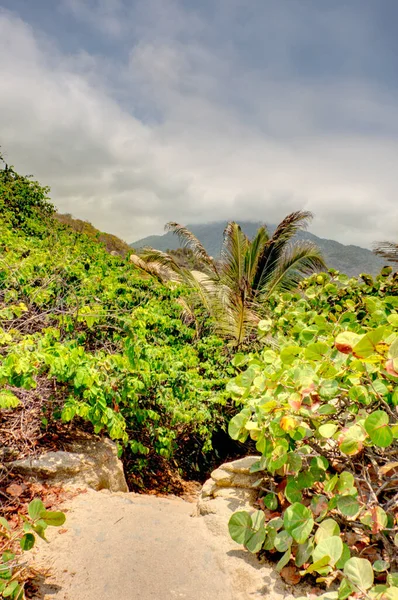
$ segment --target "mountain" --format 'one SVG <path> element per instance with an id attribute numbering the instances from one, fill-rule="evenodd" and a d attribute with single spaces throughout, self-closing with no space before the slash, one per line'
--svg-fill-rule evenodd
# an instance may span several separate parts
<path id="1" fill-rule="evenodd" d="M 321 238 L 309 232 L 300 232 L 297 237 L 304 240 L 315 242 L 321 250 L 328 266 L 348 275 L 357 276 L 362 273 L 376 275 L 387 262 L 373 254 L 370 250 L 354 245 L 345 245 L 333 240 Z M 216 257 L 220 254 L 223 232 L 227 222 L 209 222 L 211 223 L 187 225 L 187 227 L 203 244 L 210 255 Z M 163 251 L 180 248 L 178 237 L 171 233 L 167 233 L 163 235 L 153 235 L 138 240 L 131 244 L 136 250 L 146 247 L 151 247 Z M 258 222 L 240 222 L 242 229 L 249 238 L 253 237 L 262 223 Z M 273 231 L 275 226 L 270 225 L 268 230 Z"/>

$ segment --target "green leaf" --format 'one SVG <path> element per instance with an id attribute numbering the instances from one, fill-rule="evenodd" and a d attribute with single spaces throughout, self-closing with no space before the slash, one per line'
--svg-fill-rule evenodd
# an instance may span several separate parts
<path id="1" fill-rule="evenodd" d="M 278 505 L 278 501 L 277 496 L 273 493 L 268 493 L 263 499 L 264 504 L 268 509 L 273 510 L 277 509 Z"/>
<path id="2" fill-rule="evenodd" d="M 291 535 L 285 530 L 281 530 L 283 531 L 277 533 L 275 537 L 274 544 L 276 550 L 280 552 L 284 552 L 289 548 L 290 548 L 293 540 Z"/>
<path id="3" fill-rule="evenodd" d="M 228 433 L 232 439 L 241 441 L 243 443 L 248 438 L 248 433 L 245 429 L 246 424 L 251 415 L 250 409 L 244 409 L 232 418 L 229 423 L 228 428 Z"/>
<path id="4" fill-rule="evenodd" d="M 10 531 L 10 526 L 8 522 L 4 517 L 0 516 L 0 526 L 7 530 L 8 531 Z"/>
<path id="5" fill-rule="evenodd" d="M 295 561 L 296 566 L 300 567 L 304 564 L 307 563 L 314 550 L 314 545 L 312 540 L 308 540 L 302 544 L 298 544 L 296 552 Z"/>
<path id="6" fill-rule="evenodd" d="M 311 573 L 325 567 L 329 564 L 330 556 L 326 555 L 308 567 L 305 572 L 307 573 Z"/>
<path id="7" fill-rule="evenodd" d="M 250 552 L 255 553 L 260 550 L 264 542 L 266 534 L 264 523 L 264 513 L 261 511 L 256 511 L 252 516 L 245 511 L 240 511 L 233 514 L 230 519 L 228 525 L 230 534 L 233 540 L 244 545 Z"/>
<path id="8" fill-rule="evenodd" d="M 3 598 L 7 598 L 12 596 L 16 597 L 15 596 L 18 592 L 20 588 L 18 581 L 14 581 L 7 585 L 7 586 L 2 593 Z"/>
<path id="9" fill-rule="evenodd" d="M 285 496 L 289 503 L 293 504 L 293 503 L 302 501 L 302 495 L 300 491 L 297 486 L 297 483 L 294 481 L 289 481 L 286 486 L 285 491 Z"/>
<path id="10" fill-rule="evenodd" d="M 311 511 L 303 505 L 299 503 L 295 503 L 286 509 L 283 519 L 285 528 L 297 543 L 302 544 L 307 540 L 313 528 L 314 522 Z"/>
<path id="11" fill-rule="evenodd" d="M 287 549 L 285 553 L 278 562 L 275 568 L 277 572 L 280 572 L 281 571 L 283 567 L 287 565 L 290 559 L 291 555 L 291 548 Z"/>
<path id="12" fill-rule="evenodd" d="M 343 571 L 349 582 L 358 587 L 360 591 L 365 591 L 372 587 L 374 579 L 373 569 L 371 563 L 366 559 L 354 557 L 348 560 L 345 565 Z"/>
<path id="13" fill-rule="evenodd" d="M 383 326 L 366 333 L 353 347 L 353 351 L 356 356 L 360 358 L 367 358 L 377 352 L 377 348 L 378 344 L 382 341 L 385 334 L 385 327 Z"/>
<path id="14" fill-rule="evenodd" d="M 28 513 L 31 519 L 34 521 L 40 518 L 43 512 L 45 512 L 45 507 L 43 503 L 40 499 L 35 499 L 30 502 L 30 503 L 28 507 Z"/>
<path id="15" fill-rule="evenodd" d="M 333 423 L 326 423 L 328 424 L 321 425 L 318 430 L 319 434 L 323 437 L 325 438 L 329 438 L 333 436 L 336 433 L 337 429 L 337 425 Z"/>
<path id="16" fill-rule="evenodd" d="M 366 418 L 364 426 L 373 443 L 379 447 L 388 447 L 393 441 L 393 435 L 390 427 L 389 426 L 389 416 L 383 411 L 379 410 L 371 414 Z"/>
<path id="17" fill-rule="evenodd" d="M 252 521 L 251 517 L 249 513 L 245 511 L 238 511 L 233 514 L 230 519 L 228 526 L 230 535 L 233 540 L 238 543 L 244 544 L 246 534 L 248 529 L 250 529 L 252 525 Z"/>
<path id="18" fill-rule="evenodd" d="M 8 390 L 1 390 L 0 393 L 0 409 L 9 409 L 17 407 L 20 403 L 20 401 L 17 396 L 10 391 Z"/>
<path id="19" fill-rule="evenodd" d="M 339 600 L 344 600 L 350 596 L 353 591 L 355 591 L 355 589 L 351 583 L 345 578 L 341 581 L 341 583 L 338 592 L 338 596 Z"/>
<path id="20" fill-rule="evenodd" d="M 350 550 L 347 544 L 343 543 L 343 550 L 342 554 L 340 558 L 336 563 L 335 567 L 338 569 L 343 569 L 344 566 L 351 556 Z"/>
<path id="21" fill-rule="evenodd" d="M 328 565 L 334 566 L 341 556 L 343 551 L 343 543 L 340 537 L 336 536 L 332 536 L 322 540 L 320 542 L 315 548 L 313 554 L 313 558 L 314 562 L 321 560 L 325 556 L 329 556 L 329 560 Z"/>
<path id="22" fill-rule="evenodd" d="M 34 535 L 30 533 L 27 533 L 23 535 L 23 536 L 20 540 L 20 545 L 22 549 L 22 550 L 27 551 L 29 550 L 33 547 L 35 543 L 35 539 Z"/>
<path id="23" fill-rule="evenodd" d="M 289 448 L 288 443 L 285 439 L 280 439 L 273 449 L 269 458 L 268 465 L 267 465 L 269 470 L 274 471 L 282 467 L 287 461 Z"/>
<path id="24" fill-rule="evenodd" d="M 348 495 L 343 496 L 339 496 L 337 499 L 337 507 L 341 513 L 345 516 L 350 517 L 355 517 L 358 513 L 360 509 L 360 506 L 355 497 Z"/>
<path id="25" fill-rule="evenodd" d="M 390 566 L 388 562 L 384 560 L 376 560 L 373 564 L 373 570 L 377 572 L 382 572 L 387 570 Z"/>
<path id="26" fill-rule="evenodd" d="M 66 517 L 64 513 L 59 511 L 46 511 L 42 512 L 41 517 L 47 524 L 47 525 L 54 526 L 60 526 L 64 524 L 66 519 Z"/>
<path id="27" fill-rule="evenodd" d="M 328 518 L 321 522 L 315 534 L 315 541 L 319 544 L 322 540 L 327 539 L 333 536 L 339 536 L 340 530 L 338 523 L 332 519 Z"/>
<path id="28" fill-rule="evenodd" d="M 357 495 L 357 491 L 355 486 L 355 482 L 353 474 L 347 471 L 343 471 L 340 475 L 336 488 L 342 495 L 348 494 L 353 495 Z"/>

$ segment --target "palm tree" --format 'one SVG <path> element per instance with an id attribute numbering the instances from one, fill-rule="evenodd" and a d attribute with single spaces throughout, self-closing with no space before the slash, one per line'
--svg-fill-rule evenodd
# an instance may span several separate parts
<path id="1" fill-rule="evenodd" d="M 203 245 L 188 229 L 174 222 L 168 223 L 165 229 L 177 235 L 183 247 L 190 248 L 195 258 L 201 265 L 201 271 L 190 271 L 181 267 L 167 254 L 149 248 L 141 257 L 142 262 L 149 264 L 151 269 L 165 269 L 170 280 L 170 273 L 174 272 L 178 279 L 194 291 L 193 297 L 200 302 L 212 318 L 218 333 L 232 340 L 234 346 L 239 346 L 256 326 L 265 313 L 269 297 L 275 290 L 291 290 L 297 287 L 302 278 L 326 267 L 318 248 L 311 242 L 292 242 L 292 238 L 300 231 L 306 228 L 312 217 L 311 212 L 299 211 L 290 214 L 279 224 L 272 236 L 265 226 L 260 227 L 253 239 L 249 240 L 237 223 L 230 221 L 225 229 L 220 261 L 216 261 L 207 253 Z"/>
<path id="2" fill-rule="evenodd" d="M 374 253 L 384 258 L 389 262 L 398 263 L 398 244 L 391 242 L 385 241 L 383 242 L 377 242 L 374 247 Z"/>

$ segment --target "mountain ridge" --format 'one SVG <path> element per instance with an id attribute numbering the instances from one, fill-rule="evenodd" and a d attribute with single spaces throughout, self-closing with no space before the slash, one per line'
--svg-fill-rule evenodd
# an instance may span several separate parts
<path id="1" fill-rule="evenodd" d="M 297 239 L 312 241 L 317 244 L 324 256 L 328 268 L 333 268 L 350 276 L 358 276 L 362 273 L 376 275 L 387 262 L 369 250 L 355 245 L 346 245 L 331 239 L 322 238 L 308 231 L 302 231 L 297 235 Z M 220 255 L 223 232 L 227 223 L 226 221 L 216 221 L 207 223 L 187 225 L 188 229 L 200 240 L 210 255 L 216 257 Z M 138 250 L 148 246 L 162 251 L 173 250 L 182 247 L 176 235 L 169 232 L 162 235 L 155 235 L 144 237 L 129 245 Z M 262 223 L 258 222 L 245 221 L 240 223 L 242 229 L 249 238 L 253 237 Z M 275 230 L 275 225 L 268 225 L 270 232 Z"/>

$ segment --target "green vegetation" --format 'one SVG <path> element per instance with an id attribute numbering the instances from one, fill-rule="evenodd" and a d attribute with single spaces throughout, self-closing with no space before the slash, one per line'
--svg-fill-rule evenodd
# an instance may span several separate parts
<path id="1" fill-rule="evenodd" d="M 273 297 L 272 318 L 260 322 L 259 329 L 265 339 L 265 348 L 259 353 L 235 355 L 234 364 L 242 371 L 227 386 L 242 409 L 229 423 L 230 436 L 243 442 L 250 436 L 261 455 L 252 470 L 259 473 L 259 488 L 263 490 L 261 509 L 252 515 L 241 511 L 232 517 L 229 526 L 232 537 L 253 552 L 272 550 L 282 554 L 277 565 L 279 572 L 290 564 L 298 575 L 315 574 L 318 582 L 330 583 L 340 578 L 340 586 L 334 597 L 343 600 L 353 593 L 371 597 L 396 598 L 398 591 L 397 555 L 398 538 L 396 462 L 398 430 L 397 417 L 398 393 L 398 278 L 387 267 L 375 280 L 365 275 L 362 282 L 339 275 L 315 275 L 301 284 L 299 294 L 285 293 Z M 371 551 L 363 552 L 364 546 L 370 546 Z"/>
<path id="2" fill-rule="evenodd" d="M 59 511 L 47 511 L 41 499 L 34 499 L 29 503 L 27 516 L 21 515 L 22 522 L 15 529 L 4 517 L 0 517 L 0 598 L 8 598 L 12 600 L 25 600 L 24 583 L 27 572 L 26 565 L 23 564 L 21 553 L 32 549 L 36 542 L 35 534 L 46 541 L 45 532 L 48 526 L 62 526 L 65 521 L 65 514 Z"/>
<path id="3" fill-rule="evenodd" d="M 192 291 L 187 303 L 188 307 L 192 307 L 192 300 L 203 307 L 211 318 L 218 334 L 231 340 L 233 346 L 238 347 L 244 342 L 256 327 L 260 318 L 268 309 L 268 300 L 274 291 L 295 289 L 303 277 L 325 266 L 319 251 L 315 245 L 309 242 L 291 242 L 298 232 L 305 228 L 312 215 L 307 212 L 297 212 L 289 215 L 282 221 L 271 237 L 265 225 L 259 228 L 252 240 L 245 235 L 237 223 L 229 222 L 225 230 L 221 258 L 218 262 L 209 256 L 201 242 L 186 228 L 176 223 L 168 223 L 167 228 L 178 236 L 181 242 L 193 252 L 195 258 L 201 265 L 200 271 L 194 271 L 180 266 L 171 255 L 149 249 L 146 253 L 135 259 L 135 263 L 144 270 L 147 264 L 148 271 L 166 279 L 179 281 Z"/>
<path id="4" fill-rule="evenodd" d="M 215 432 L 228 429 L 231 438 L 247 449 L 255 446 L 260 456 L 251 469 L 258 474 L 259 511 L 234 513 L 229 524 L 231 536 L 251 552 L 278 556 L 277 570 L 296 583 L 305 575 L 334 590 L 324 593 L 324 599 L 365 598 L 375 600 L 396 600 L 398 593 L 397 555 L 398 449 L 398 276 L 387 266 L 376 278 L 362 274 L 360 281 L 332 271 L 307 276 L 324 265 L 317 249 L 308 243 L 290 244 L 311 216 L 307 213 L 292 213 L 270 234 L 262 227 L 250 241 L 235 222 L 226 228 L 221 260 L 214 260 L 191 232 L 174 223 L 169 226 L 188 247 L 172 254 L 154 252 L 128 257 L 125 243 L 69 216 L 57 215 L 48 198 L 49 189 L 5 166 L 0 172 L 0 424 L 16 411 L 31 410 L 43 433 L 81 428 L 109 436 L 118 443 L 130 483 L 157 464 L 156 478 L 179 467 L 187 472 L 198 471 L 205 454 L 210 455 Z M 20 549 L 29 549 L 34 542 L 33 534 L 44 535 L 45 526 L 62 524 L 63 514 L 46 512 L 39 499 L 31 504 L 23 533 L 9 530 L 6 519 L 0 518 L 0 533 L 3 552 L 0 568 L 0 597 L 24 598 L 17 559 L 7 545 L 21 539 Z M 225 344 L 225 338 L 232 341 L 235 353 Z"/>
<path id="5" fill-rule="evenodd" d="M 51 218 L 53 210 L 46 200 L 48 189 L 4 169 L 0 175 L 5 210 L 0 221 L 0 343 L 2 358 L 0 369 L 0 408 L 7 410 L 20 405 L 19 388 L 39 392 L 46 400 L 43 406 L 42 428 L 51 428 L 53 421 L 85 420 L 97 434 L 103 432 L 120 443 L 120 450 L 134 470 L 144 469 L 153 453 L 170 459 L 183 440 L 195 440 L 197 456 L 209 449 L 213 432 L 224 424 L 223 407 L 226 398 L 225 381 L 232 374 L 222 341 L 213 335 L 205 320 L 201 322 L 202 337 L 198 339 L 196 330 L 181 321 L 180 288 L 171 289 L 138 271 L 131 262 L 109 254 L 101 243 Z M 14 211 L 18 214 L 20 227 L 15 227 Z"/>

